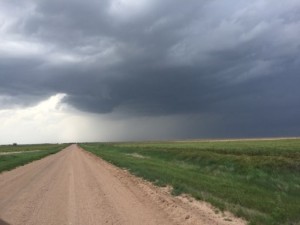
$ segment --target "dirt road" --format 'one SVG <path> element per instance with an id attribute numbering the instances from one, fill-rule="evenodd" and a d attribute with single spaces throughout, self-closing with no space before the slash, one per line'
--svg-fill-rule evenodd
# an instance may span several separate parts
<path id="1" fill-rule="evenodd" d="M 244 224 L 244 222 L 229 215 L 216 214 L 212 208 L 205 203 L 200 203 L 190 199 L 172 197 L 167 191 L 155 187 L 147 182 L 133 176 L 123 170 L 119 169 L 74 145 L 72 145 L 58 153 L 8 172 L 0 174 L 0 224 L 21 225 L 85 225 L 108 224 L 136 225 L 157 224 L 161 225 L 178 224 L 198 224 L 221 225 L 229 224 L 233 225 Z"/>

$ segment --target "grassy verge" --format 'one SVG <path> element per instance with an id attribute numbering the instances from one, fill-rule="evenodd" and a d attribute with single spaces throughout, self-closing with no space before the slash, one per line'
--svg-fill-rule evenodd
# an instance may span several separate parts
<path id="1" fill-rule="evenodd" d="M 22 165 L 24 165 L 33 161 L 36 160 L 40 159 L 49 155 L 52 154 L 56 153 L 66 147 L 68 145 L 62 144 L 63 145 L 53 144 L 54 145 L 49 144 L 45 145 L 32 145 L 10 146 L 0 146 L 0 153 L 20 152 L 21 153 L 15 154 L 10 154 L 2 155 L 0 154 L 0 173 L 4 171 L 10 170 Z"/>
<path id="2" fill-rule="evenodd" d="M 82 144 L 81 146 L 87 150 L 120 167 L 129 169 L 134 174 L 142 177 L 159 185 L 173 185 L 173 194 L 188 193 L 198 199 L 207 201 L 222 210 L 228 210 L 239 216 L 248 220 L 250 224 L 267 225 L 300 224 L 300 140 L 275 140 L 273 141 L 246 141 L 224 142 L 176 142 L 154 143 L 92 144 Z"/>

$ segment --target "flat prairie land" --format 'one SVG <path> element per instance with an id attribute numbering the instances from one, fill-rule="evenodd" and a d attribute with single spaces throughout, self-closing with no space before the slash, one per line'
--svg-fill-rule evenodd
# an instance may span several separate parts
<path id="1" fill-rule="evenodd" d="M 220 225 L 246 225 L 245 221 L 235 217 L 228 213 L 215 213 L 213 208 L 206 204 L 198 202 L 191 198 L 175 197 L 170 194 L 167 188 L 159 188 L 146 181 L 131 174 L 111 164 L 80 148 L 76 145 L 72 145 L 57 153 L 15 169 L 0 174 L 0 224 L 15 225 L 59 225 L 63 224 L 82 225 L 97 225 L 101 224 L 116 225 Z"/>
<path id="2" fill-rule="evenodd" d="M 0 146 L 0 173 L 4 171 L 13 169 L 19 166 L 24 165 L 33 161 L 36 160 L 40 159 L 49 155 L 52 154 L 56 153 L 61 150 L 67 146 L 66 144 L 41 144 L 37 145 L 15 145 L 17 146 L 9 145 L 4 145 Z"/>
<path id="3" fill-rule="evenodd" d="M 118 143 L 99 143 L 81 144 L 81 147 L 122 168 L 157 185 L 170 187 L 173 195 L 187 194 L 199 200 L 211 203 L 216 209 L 216 213 L 228 210 L 237 216 L 245 219 L 252 225 L 295 225 L 300 224 L 300 138 L 286 139 L 279 139 L 270 140 L 200 141 L 152 142 Z"/>

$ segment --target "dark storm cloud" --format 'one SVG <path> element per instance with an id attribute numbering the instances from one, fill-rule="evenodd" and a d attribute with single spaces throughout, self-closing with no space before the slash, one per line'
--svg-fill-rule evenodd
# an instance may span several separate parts
<path id="1" fill-rule="evenodd" d="M 174 1 L 95 0 L 81 1 L 77 0 L 29 1 L 20 6 L 18 1 L 2 1 L 3 18 L 0 16 L 0 33 L 4 34 L 0 48 L 0 95 L 13 97 L 10 101 L 19 104 L 23 97 L 26 104 L 34 103 L 40 98 L 59 92 L 67 94 L 66 102 L 81 110 L 96 113 L 117 113 L 124 116 L 155 116 L 180 114 L 185 115 L 204 113 L 217 115 L 221 120 L 218 136 L 224 136 L 228 133 L 239 135 L 254 135 L 246 131 L 246 127 L 252 131 L 260 130 L 265 134 L 272 131 L 275 123 L 279 130 L 275 135 L 288 134 L 285 128 L 299 125 L 300 121 L 299 115 L 300 105 L 298 99 L 300 95 L 299 83 L 300 57 L 300 2 L 292 0 L 286 1 L 201 1 Z M 2 107 L 8 107 L 8 103 L 2 100 Z M 300 130 L 294 127 L 294 134 L 300 134 Z M 232 129 L 225 128 L 234 124 Z"/>

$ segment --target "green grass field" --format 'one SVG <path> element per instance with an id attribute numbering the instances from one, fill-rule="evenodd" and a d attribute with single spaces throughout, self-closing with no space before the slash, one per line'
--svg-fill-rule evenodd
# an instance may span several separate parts
<path id="1" fill-rule="evenodd" d="M 220 210 L 228 210 L 249 221 L 249 224 L 268 225 L 290 225 L 300 224 L 300 140 L 295 138 L 290 140 L 244 141 L 186 142 L 134 143 L 80 144 L 83 148 L 122 168 L 126 168 L 132 173 L 151 181 L 160 186 L 169 185 L 173 186 L 173 194 L 188 193 L 198 199 L 208 201 Z"/>
<path id="2" fill-rule="evenodd" d="M 45 144 L 41 145 L 29 145 L 7 146 L 9 145 L 4 146 L 0 146 L 0 173 L 4 171 L 10 170 L 22 165 L 24 165 L 35 160 L 37 160 L 52 154 L 56 153 L 61 150 L 67 146 L 66 144 Z M 15 152 L 21 152 L 16 154 L 15 153 Z"/>

